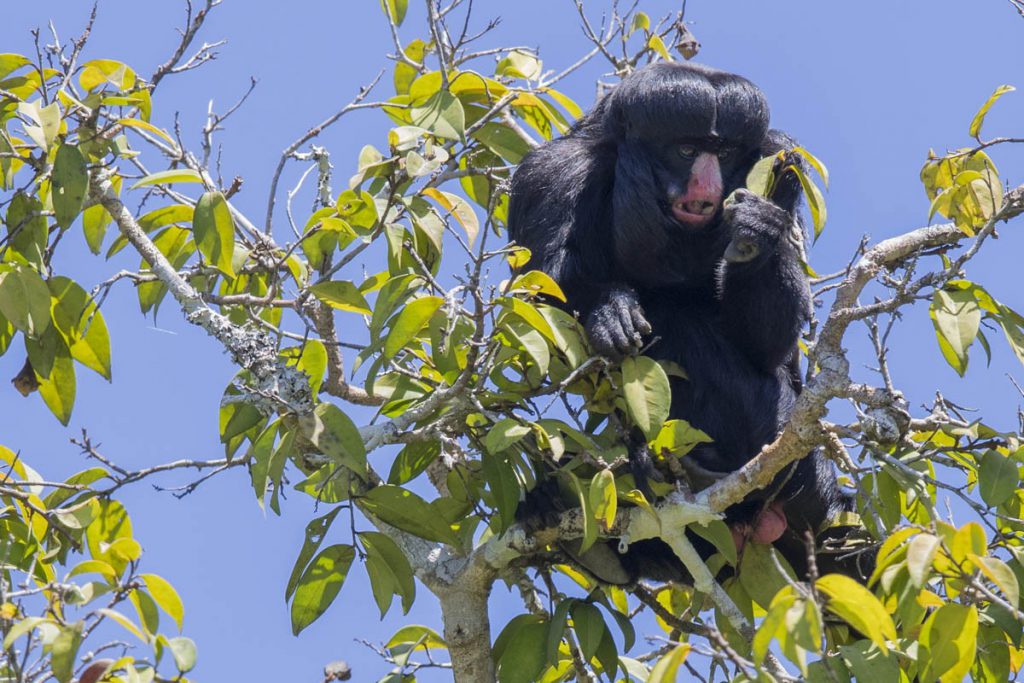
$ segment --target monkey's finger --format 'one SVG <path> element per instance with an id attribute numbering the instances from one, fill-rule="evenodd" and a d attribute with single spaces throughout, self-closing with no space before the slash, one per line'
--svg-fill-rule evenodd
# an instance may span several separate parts
<path id="1" fill-rule="evenodd" d="M 631 310 L 633 326 L 639 331 L 641 335 L 649 335 L 652 331 L 652 327 L 645 317 L 642 308 L 636 306 Z"/>
<path id="2" fill-rule="evenodd" d="M 642 346 L 642 333 L 639 328 L 635 323 L 634 314 L 638 307 L 632 300 L 624 298 L 617 298 L 614 303 L 619 323 L 623 333 L 623 337 L 626 341 L 627 347 L 626 353 L 630 353 Z"/>

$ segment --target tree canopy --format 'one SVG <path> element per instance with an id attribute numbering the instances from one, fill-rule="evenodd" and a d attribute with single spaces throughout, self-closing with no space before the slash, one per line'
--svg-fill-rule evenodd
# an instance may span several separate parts
<path id="1" fill-rule="evenodd" d="M 992 131 L 985 119 L 1014 89 L 1002 84 L 922 162 L 921 222 L 881 241 L 864 240 L 841 271 L 820 274 L 807 264 L 819 308 L 804 338 L 805 387 L 792 418 L 778 438 L 742 470 L 700 491 L 678 490 L 648 501 L 625 471 L 624 428 L 638 426 L 661 457 L 682 457 L 707 435 L 668 415 L 670 367 L 640 355 L 616 364 L 592 353 L 579 322 L 551 303 L 565 297 L 550 276 L 531 267 L 530 251 L 507 242 L 508 178 L 530 149 L 565 132 L 586 107 L 566 94 L 562 83 L 590 60 L 605 62 L 601 89 L 649 61 L 692 59 L 700 48 L 683 11 L 658 18 L 639 6 L 576 4 L 589 50 L 555 69 L 533 48 L 489 44 L 493 22 L 472 13 L 472 0 L 427 1 L 421 17 L 403 0 L 382 0 L 379 19 L 389 28 L 388 70 L 368 77 L 349 102 L 293 140 L 273 167 L 265 203 L 240 202 L 245 177 L 224 178 L 218 134 L 247 98 L 207 114 L 194 147 L 154 93 L 215 57 L 205 24 L 220 2 L 188 3 L 179 43 L 151 74 L 92 50 L 90 23 L 73 39 L 35 34 L 35 54 L 0 53 L 0 353 L 24 363 L 8 389 L 43 404 L 65 426 L 73 418 L 82 374 L 112 378 L 112 343 L 105 302 L 113 289 L 134 288 L 142 316 L 178 316 L 206 334 L 205 350 L 226 353 L 235 373 L 223 388 L 204 378 L 189 389 L 218 394 L 221 456 L 124 466 L 86 430 L 76 441 L 84 468 L 68 478 L 50 478 L 45 454 L 2 446 L 0 624 L 2 676 L 13 681 L 187 680 L 197 661 L 197 644 L 182 631 L 185 606 L 171 582 L 151 568 L 122 501 L 126 491 L 167 472 L 188 473 L 181 497 L 229 471 L 245 472 L 255 505 L 283 516 L 304 496 L 316 510 L 291 550 L 296 562 L 283 590 L 296 636 L 317 620 L 343 619 L 347 578 L 365 571 L 379 615 L 395 627 L 379 649 L 380 672 L 356 672 L 357 680 L 410 681 L 452 676 L 459 681 L 886 680 L 1009 681 L 1024 664 L 1022 425 L 999 424 L 938 393 L 927 407 L 909 404 L 890 366 L 891 335 L 905 319 L 930 319 L 940 357 L 962 377 L 1000 345 L 1024 361 L 1024 319 L 973 265 L 978 255 L 1010 241 L 1024 207 L 1022 179 L 1001 177 L 995 160 L 1019 151 L 1019 131 Z M 867 587 L 835 574 L 800 582 L 769 547 L 750 543 L 739 553 L 720 513 L 815 447 L 825 449 L 858 495 L 858 515 L 878 548 L 877 568 Z M 666 539 L 695 578 L 694 585 L 604 586 L 554 551 L 560 542 Z M 558 462 L 578 500 L 553 529 L 530 535 L 516 521 L 516 508 L 535 481 L 538 462 Z M 334 157 L 319 137 L 359 111 L 388 123 L 386 136 L 366 141 L 356 159 Z M 803 176 L 814 239 L 826 240 L 828 169 L 811 151 L 801 150 L 812 171 Z M 502 582 L 521 597 L 516 613 L 492 624 L 488 600 Z M 434 600 L 441 607 L 439 624 L 404 623 L 414 602 Z M 82 282 L 73 264 L 82 259 L 110 260 L 108 276 Z M 683 533 L 689 525 L 720 551 L 704 565 Z M 871 340 L 868 360 L 846 350 L 853 330 Z M 324 680 L 347 680 L 349 665 L 332 663 Z"/>

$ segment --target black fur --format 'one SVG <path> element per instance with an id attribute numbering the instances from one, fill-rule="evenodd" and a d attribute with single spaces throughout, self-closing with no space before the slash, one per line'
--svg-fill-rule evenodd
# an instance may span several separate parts
<path id="1" fill-rule="evenodd" d="M 800 259 L 798 209 L 802 191 L 793 173 L 784 175 L 771 201 L 741 190 L 728 208 L 718 202 L 713 216 L 703 225 L 684 224 L 673 215 L 673 201 L 685 194 L 695 160 L 680 153 L 683 144 L 718 156 L 723 198 L 741 186 L 755 161 L 794 144 L 785 134 L 769 129 L 768 103 L 759 89 L 744 78 L 697 65 L 659 63 L 633 72 L 563 137 L 546 143 L 526 157 L 512 179 L 509 229 L 511 238 L 532 251 L 531 267 L 546 271 L 560 284 L 568 298 L 567 308 L 580 316 L 596 351 L 618 358 L 657 338 L 648 355 L 681 364 L 689 380 L 672 378 L 672 417 L 685 419 L 715 439 L 683 458 L 706 477 L 719 477 L 738 469 L 775 438 L 791 413 L 800 387 L 798 337 L 808 315 L 811 297 Z M 851 497 L 840 491 L 830 464 L 816 451 L 781 476 L 771 491 L 759 491 L 726 512 L 728 523 L 751 523 L 770 496 L 783 503 L 789 529 L 776 545 L 800 572 L 805 565 L 804 530 L 819 531 L 830 517 L 854 507 Z M 663 542 L 634 542 L 615 568 L 592 571 L 612 582 L 642 578 L 689 580 L 685 570 Z M 822 568 L 856 574 L 855 563 L 829 565 Z M 526 515 L 536 514 L 540 492 L 532 495 Z M 709 544 L 691 535 L 705 557 L 713 552 Z M 648 464 L 633 468 L 641 476 Z"/>

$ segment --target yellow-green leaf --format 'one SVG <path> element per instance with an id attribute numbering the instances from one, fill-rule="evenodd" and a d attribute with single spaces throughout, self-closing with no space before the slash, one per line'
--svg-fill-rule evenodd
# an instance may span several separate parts
<path id="1" fill-rule="evenodd" d="M 203 181 L 200 174 L 190 169 L 171 169 L 150 174 L 134 183 L 129 189 L 133 190 L 141 187 L 159 184 L 186 183 L 202 183 Z"/>
<path id="2" fill-rule="evenodd" d="M 590 506 L 597 521 L 601 522 L 605 529 L 610 529 L 615 520 L 617 509 L 617 498 L 614 474 L 608 469 L 602 469 L 593 477 L 589 494 Z"/>
<path id="3" fill-rule="evenodd" d="M 408 5 L 408 0 L 380 0 L 381 6 L 384 11 L 387 18 L 397 26 L 401 26 L 406 16 Z"/>
<path id="4" fill-rule="evenodd" d="M 383 352 L 385 357 L 389 358 L 393 357 L 424 329 L 429 320 L 444 302 L 443 298 L 436 296 L 427 296 L 412 301 L 397 315 L 392 323 L 384 344 Z"/>
<path id="5" fill-rule="evenodd" d="M 184 616 L 184 606 L 177 592 L 167 580 L 157 574 L 140 574 L 139 578 L 145 581 L 148 590 L 153 599 L 175 622 L 180 632 Z"/>
<path id="6" fill-rule="evenodd" d="M 818 579 L 814 587 L 828 599 L 825 608 L 844 620 L 867 637 L 879 647 L 883 653 L 888 653 L 888 641 L 896 639 L 896 629 L 891 617 L 882 604 L 867 588 L 849 577 L 837 574 L 829 574 Z"/>
<path id="7" fill-rule="evenodd" d="M 205 192 L 200 198 L 195 207 L 193 219 L 193 234 L 198 249 L 207 261 L 232 278 L 235 274 L 232 262 L 235 236 L 234 223 L 231 213 L 224 195 L 219 192 Z"/>
<path id="8" fill-rule="evenodd" d="M 371 314 L 372 310 L 360 290 L 353 283 L 346 281 L 327 281 L 310 286 L 310 291 L 321 301 L 336 309 L 363 314 Z"/>
<path id="9" fill-rule="evenodd" d="M 972 120 L 969 130 L 969 135 L 977 139 L 979 138 L 984 121 L 987 114 L 990 109 L 1000 97 L 1015 90 L 1014 86 L 1006 85 L 1000 85 L 981 107 Z"/>
<path id="10" fill-rule="evenodd" d="M 919 656 L 919 660 L 924 659 L 919 673 L 922 683 L 932 683 L 937 680 L 943 683 L 960 683 L 967 675 L 974 661 L 976 652 L 976 639 L 978 628 L 978 614 L 976 608 L 953 603 L 947 603 L 938 609 L 928 618 L 920 632 L 920 644 L 927 648 L 927 658 Z"/>
<path id="11" fill-rule="evenodd" d="M 650 675 L 647 680 L 647 683 L 676 683 L 679 669 L 685 661 L 692 648 L 690 644 L 684 643 L 676 646 L 665 655 L 660 658 L 653 668 Z"/>
<path id="12" fill-rule="evenodd" d="M 117 124 L 127 127 L 141 129 L 156 135 L 162 138 L 176 148 L 178 148 L 173 138 L 163 130 L 147 122 L 140 119 L 128 118 L 117 119 Z"/>
<path id="13" fill-rule="evenodd" d="M 509 289 L 510 293 L 521 292 L 533 295 L 547 295 L 564 302 L 566 301 L 566 297 L 559 286 L 550 276 L 543 272 L 534 270 L 536 271 L 530 271 L 516 278 L 511 284 Z"/>

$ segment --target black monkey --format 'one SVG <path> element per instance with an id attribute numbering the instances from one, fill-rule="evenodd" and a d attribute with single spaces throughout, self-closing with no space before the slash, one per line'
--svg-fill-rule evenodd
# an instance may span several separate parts
<path id="1" fill-rule="evenodd" d="M 564 136 L 540 146 L 525 158 L 512 178 L 509 229 L 513 241 L 532 250 L 531 266 L 546 271 L 560 284 L 597 352 L 617 359 L 656 339 L 647 355 L 681 364 L 689 379 L 672 378 L 671 417 L 685 419 L 714 438 L 681 459 L 700 486 L 738 469 L 775 438 L 791 413 L 801 386 L 797 340 L 809 313 L 810 295 L 801 260 L 802 230 L 798 223 L 799 181 L 791 171 L 782 176 L 770 201 L 740 188 L 728 207 L 722 201 L 745 183 L 746 174 L 759 159 L 795 145 L 784 133 L 770 129 L 766 98 L 754 84 L 739 76 L 694 64 L 658 63 L 632 72 Z M 840 490 L 830 464 L 816 451 L 780 475 L 770 490 L 757 492 L 725 513 L 735 533 L 743 529 L 756 540 L 773 541 L 798 572 L 806 569 L 805 531 L 817 532 L 838 513 L 855 509 L 852 498 Z M 685 570 L 662 541 L 634 542 L 623 556 L 613 557 L 605 545 L 580 561 L 601 578 L 618 583 L 643 577 L 688 580 Z M 534 515 L 549 491 L 535 489 L 522 514 Z M 828 563 L 821 570 L 860 574 L 855 561 Z M 640 486 L 650 465 L 632 462 Z M 714 552 L 709 544 L 691 535 L 705 557 Z"/>

